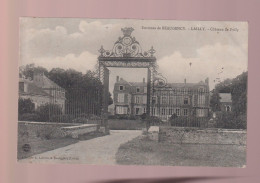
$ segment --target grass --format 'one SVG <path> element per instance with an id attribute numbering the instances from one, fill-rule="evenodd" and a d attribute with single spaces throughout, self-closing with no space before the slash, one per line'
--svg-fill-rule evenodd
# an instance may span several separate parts
<path id="1" fill-rule="evenodd" d="M 18 145 L 17 149 L 18 155 L 17 153 L 18 159 L 18 160 L 21 159 L 27 158 L 34 155 L 59 148 L 75 143 L 79 141 L 78 139 L 68 138 L 47 139 L 35 138 L 29 138 L 31 139 L 23 140 L 18 140 Z M 30 145 L 30 149 L 29 151 L 25 151 L 23 148 L 24 144 L 28 144 Z"/>
<path id="2" fill-rule="evenodd" d="M 85 140 L 89 140 L 98 137 L 102 136 L 105 134 L 98 132 L 92 132 L 84 135 L 80 135 L 78 139 L 74 139 L 70 137 L 58 138 L 50 139 L 46 139 L 38 137 L 23 138 L 19 138 L 18 141 L 18 147 L 17 154 L 18 160 L 21 159 L 27 158 L 32 156 L 38 154 L 48 151 L 67 146 L 71 144 L 77 143 L 77 142 Z M 23 147 L 25 143 L 30 145 L 30 149 L 29 151 L 25 151 Z"/>
<path id="3" fill-rule="evenodd" d="M 198 144 L 172 144 L 165 142 L 155 142 L 143 137 L 138 137 L 130 141 L 125 144 L 121 145 L 116 155 L 116 160 L 118 164 L 125 165 L 151 165 L 174 166 L 202 166 L 225 167 L 243 167 L 246 163 L 246 146 L 230 145 L 220 145 Z"/>
<path id="4" fill-rule="evenodd" d="M 140 129 L 145 128 L 145 122 L 144 122 L 141 120 L 132 120 L 116 119 L 109 119 L 108 122 L 109 129 L 114 130 L 142 130 Z"/>

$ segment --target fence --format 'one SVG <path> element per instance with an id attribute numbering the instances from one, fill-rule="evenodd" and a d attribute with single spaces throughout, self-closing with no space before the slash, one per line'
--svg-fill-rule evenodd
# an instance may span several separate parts
<path id="1" fill-rule="evenodd" d="M 85 89 L 77 87 L 66 88 L 66 92 L 63 88 L 57 86 L 53 86 L 48 88 L 43 88 L 44 92 L 41 93 L 41 95 L 37 95 L 29 98 L 33 103 L 35 110 L 34 112 L 25 114 L 21 120 L 31 121 L 54 122 L 81 123 L 100 123 L 101 119 L 102 94 L 102 87 L 98 86 L 89 87 Z"/>

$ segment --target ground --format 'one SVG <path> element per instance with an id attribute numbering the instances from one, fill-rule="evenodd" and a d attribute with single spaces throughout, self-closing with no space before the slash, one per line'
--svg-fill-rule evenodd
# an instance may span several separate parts
<path id="1" fill-rule="evenodd" d="M 118 164 L 127 165 L 152 165 L 175 166 L 203 166 L 226 167 L 243 167 L 246 163 L 246 147 L 237 145 L 221 145 L 199 144 L 172 144 L 165 142 L 158 142 L 152 141 L 144 137 L 138 137 L 125 144 L 121 145 L 116 155 L 116 159 Z"/>
<path id="2" fill-rule="evenodd" d="M 60 148 L 43 153 L 32 156 L 26 159 L 19 160 L 21 162 L 25 162 L 58 163 L 69 163 L 92 164 L 116 164 L 115 156 L 120 145 L 126 143 L 131 140 L 141 135 L 142 131 L 130 130 L 116 130 L 118 131 L 111 130 L 110 135 L 94 138 L 90 140 L 80 140 L 79 142 Z"/>

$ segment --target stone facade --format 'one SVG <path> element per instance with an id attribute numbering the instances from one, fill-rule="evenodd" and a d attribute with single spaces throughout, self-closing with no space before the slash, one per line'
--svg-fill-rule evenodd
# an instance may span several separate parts
<path id="1" fill-rule="evenodd" d="M 207 78 L 205 82 L 201 81 L 198 83 L 186 83 L 186 79 L 183 83 L 168 83 L 166 87 L 160 88 L 155 87 L 153 91 L 151 105 L 151 112 L 152 116 L 156 116 L 165 119 L 169 119 L 174 113 L 177 116 L 186 116 L 207 117 L 209 112 L 210 97 L 209 92 L 209 83 Z M 115 114 L 123 114 L 140 115 L 147 112 L 146 106 L 147 102 L 147 84 L 143 78 L 143 82 L 128 82 L 121 78 L 117 77 L 117 80 L 114 86 L 114 93 Z"/>
<path id="2" fill-rule="evenodd" d="M 180 143 L 195 144 L 227 144 L 242 145 L 246 145 L 247 135 L 246 130 L 238 130 L 216 129 L 200 129 L 196 128 L 178 127 L 160 127 L 159 134 L 159 140 L 163 142 L 164 141 L 166 141 L 170 143 L 175 143 L 182 144 Z"/>
<path id="3" fill-rule="evenodd" d="M 56 104 L 60 106 L 62 110 L 63 114 L 65 111 L 65 90 L 52 81 L 48 78 L 42 73 L 34 73 L 34 75 L 33 80 L 31 80 L 23 78 L 19 78 L 19 97 L 25 99 L 31 99 L 34 104 L 36 109 L 40 106 L 49 103 Z"/>
<path id="4" fill-rule="evenodd" d="M 68 136 L 74 138 L 78 138 L 79 135 L 88 134 L 86 133 L 94 132 L 98 130 L 98 125 L 96 124 L 86 124 L 66 123 L 55 123 L 39 122 L 35 122 L 19 121 L 18 124 L 18 137 L 19 139 L 23 139 L 25 140 L 29 138 L 60 138 Z"/>

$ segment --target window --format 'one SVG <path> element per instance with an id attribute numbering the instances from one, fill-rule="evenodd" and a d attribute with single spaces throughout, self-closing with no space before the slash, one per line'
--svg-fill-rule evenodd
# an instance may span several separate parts
<path id="1" fill-rule="evenodd" d="M 184 98 L 184 104 L 186 104 L 187 106 L 188 102 L 188 98 Z"/>
<path id="2" fill-rule="evenodd" d="M 231 111 L 231 107 L 229 106 L 230 105 L 226 106 L 226 111 L 229 112 Z"/>
<path id="3" fill-rule="evenodd" d="M 156 104 L 156 97 L 154 97 L 156 96 L 152 97 L 152 104 Z"/>
<path id="4" fill-rule="evenodd" d="M 207 103 L 205 103 L 206 100 L 205 95 L 198 95 L 198 106 L 203 106 Z"/>
<path id="5" fill-rule="evenodd" d="M 138 96 L 136 96 L 135 99 L 135 103 L 140 104 L 141 102 L 141 98 Z"/>
<path id="6" fill-rule="evenodd" d="M 172 115 L 173 113 L 173 109 L 171 107 L 169 110 L 169 115 Z"/>
<path id="7" fill-rule="evenodd" d="M 186 116 L 188 115 L 188 109 L 183 109 L 183 115 Z"/>
<path id="8" fill-rule="evenodd" d="M 138 93 L 140 92 L 140 88 L 138 86 L 136 89 L 137 94 Z"/>
<path id="9" fill-rule="evenodd" d="M 156 108 L 152 108 L 152 114 L 153 116 L 156 115 Z"/>
<path id="10" fill-rule="evenodd" d="M 146 113 L 146 108 L 143 108 L 143 113 Z"/>
<path id="11" fill-rule="evenodd" d="M 124 101 L 124 93 L 119 93 L 118 96 L 118 101 L 119 103 L 123 103 Z"/>
<path id="12" fill-rule="evenodd" d="M 166 115 L 166 109 L 164 108 L 162 108 L 161 114 L 164 115 Z"/>
<path id="13" fill-rule="evenodd" d="M 180 116 L 180 109 L 176 109 L 176 115 L 179 116 Z"/>
<path id="14" fill-rule="evenodd" d="M 116 113 L 119 114 L 127 114 L 127 107 L 117 106 L 116 109 Z"/>
<path id="15" fill-rule="evenodd" d="M 135 110 L 135 114 L 137 114 L 138 116 L 139 112 L 139 108 L 136 108 Z"/>
<path id="16" fill-rule="evenodd" d="M 122 85 L 120 85 L 119 88 L 120 91 L 123 91 L 124 90 L 124 86 Z"/>
<path id="17" fill-rule="evenodd" d="M 203 117 L 204 115 L 204 110 L 202 109 L 197 109 L 197 116 L 199 117 Z"/>

